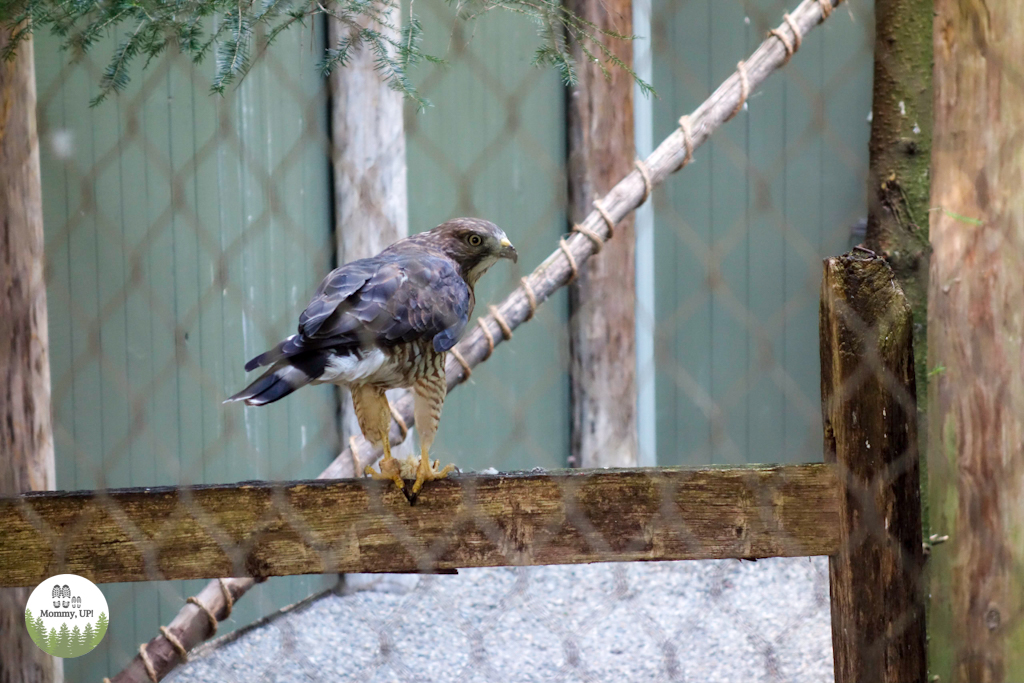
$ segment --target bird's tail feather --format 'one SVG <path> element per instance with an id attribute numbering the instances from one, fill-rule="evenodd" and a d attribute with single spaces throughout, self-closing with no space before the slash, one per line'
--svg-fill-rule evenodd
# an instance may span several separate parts
<path id="1" fill-rule="evenodd" d="M 287 362 L 283 362 L 276 365 L 259 377 L 243 390 L 223 402 L 243 401 L 249 406 L 259 406 L 274 402 L 288 395 L 311 382 L 314 378 L 301 369 Z"/>
<path id="2" fill-rule="evenodd" d="M 301 340 L 298 335 L 292 335 L 275 346 L 271 349 L 249 360 L 245 365 L 245 370 L 249 372 L 259 367 L 269 365 L 295 353 L 300 350 Z"/>

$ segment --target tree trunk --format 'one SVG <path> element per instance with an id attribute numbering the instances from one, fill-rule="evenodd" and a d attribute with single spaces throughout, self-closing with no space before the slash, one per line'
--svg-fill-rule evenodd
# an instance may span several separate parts
<path id="1" fill-rule="evenodd" d="M 36 119 L 36 98 L 32 42 L 20 44 L 15 60 L 0 63 L 0 248 L 0 383 L 0 495 L 55 488 L 55 473 L 50 407 L 50 386 L 40 173 Z M 24 589 L 0 589 L 0 683 L 48 683 L 62 679 L 62 662 L 38 649 L 29 637 L 25 625 L 25 606 L 30 590 Z M 9 41 L 9 33 L 0 31 L 0 48 Z"/>
<path id="2" fill-rule="evenodd" d="M 1024 64 L 1024 6 L 1018 0 L 993 0 L 983 3 L 937 0 L 934 36 L 935 66 L 935 110 L 931 226 L 932 253 L 929 294 L 930 441 L 929 492 L 933 533 L 949 535 L 949 542 L 933 549 L 930 624 L 932 670 L 943 682 L 978 683 L 1019 680 L 1024 670 L 1024 496 L 1024 151 L 1024 92 L 1019 65 Z"/>
<path id="3" fill-rule="evenodd" d="M 331 99 L 331 126 L 337 256 L 338 265 L 376 254 L 408 233 L 408 220 L 403 102 L 401 94 L 388 88 L 375 68 L 373 53 L 364 45 L 346 66 L 337 68 L 330 77 Z M 342 426 L 344 439 L 360 433 L 348 392 L 342 392 Z M 337 20 L 328 18 L 329 44 L 336 45 L 347 28 Z M 396 32 L 401 22 L 400 9 L 397 5 L 390 10 L 389 21 L 394 29 L 377 26 L 378 30 Z M 409 440 L 392 450 L 396 457 L 411 452 Z"/>
<path id="4" fill-rule="evenodd" d="M 869 147 L 868 216 L 865 244 L 886 259 L 905 293 L 912 312 L 918 431 L 922 436 L 921 484 L 926 485 L 927 473 L 927 329 L 929 186 L 933 115 L 932 54 L 933 0 L 876 0 L 872 115 Z M 924 536 L 930 528 L 926 495 L 922 495 Z"/>
<path id="5" fill-rule="evenodd" d="M 932 32 L 933 0 L 875 0 L 875 52 L 869 170 L 869 203 L 866 245 L 884 257 L 892 267 L 913 310 L 916 384 L 920 395 L 919 405 L 925 405 L 927 381 L 927 320 L 929 173 L 932 127 Z"/>
<path id="6" fill-rule="evenodd" d="M 574 465 L 585 467 L 628 467 L 637 465 L 635 282 L 635 244 L 634 219 L 632 214 L 615 226 L 615 234 L 599 256 L 580 268 L 578 280 L 570 286 L 570 327 L 572 426 L 571 449 Z M 582 222 L 593 209 L 593 203 L 634 167 L 633 79 L 622 68 L 610 67 L 610 79 L 575 46 L 579 85 L 568 93 L 569 155 L 568 161 L 570 216 L 574 223 Z M 600 28 L 626 35 L 632 34 L 632 8 L 630 0 L 568 0 L 567 7 Z M 606 38 L 608 44 L 625 63 L 632 63 L 632 46 L 629 42 Z"/>

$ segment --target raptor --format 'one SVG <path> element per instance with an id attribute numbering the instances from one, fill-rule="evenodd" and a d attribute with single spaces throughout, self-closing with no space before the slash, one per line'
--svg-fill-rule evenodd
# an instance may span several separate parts
<path id="1" fill-rule="evenodd" d="M 392 481 L 404 491 L 403 474 L 416 474 L 409 499 L 414 500 L 425 482 L 445 477 L 453 468 L 452 464 L 440 469 L 437 461 L 431 463 L 428 452 L 435 438 L 446 393 L 445 358 L 464 332 L 475 303 L 474 286 L 482 275 L 502 257 L 517 261 L 517 251 L 502 230 L 487 220 L 457 217 L 425 232 L 399 240 L 373 257 L 347 263 L 328 274 L 300 316 L 297 333 L 246 363 L 246 372 L 269 366 L 258 379 L 226 401 L 243 401 L 249 406 L 261 406 L 278 400 L 307 385 L 329 383 L 349 387 L 361 432 L 368 441 L 384 450 L 379 472 L 367 467 L 367 475 Z M 420 459 L 405 466 L 391 456 L 389 437 L 391 414 L 385 390 L 403 387 L 414 391 L 414 416 L 421 447 Z"/>

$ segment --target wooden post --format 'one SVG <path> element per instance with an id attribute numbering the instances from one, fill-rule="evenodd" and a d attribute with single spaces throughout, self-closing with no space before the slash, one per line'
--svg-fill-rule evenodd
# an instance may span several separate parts
<path id="1" fill-rule="evenodd" d="M 625 467 L 637 465 L 635 290 L 635 234 L 632 214 L 615 226 L 615 235 L 598 257 L 580 268 L 579 277 L 570 287 L 570 321 L 572 433 L 571 452 L 575 465 L 583 467 Z M 569 154 L 568 158 L 570 218 L 575 223 L 582 222 L 593 210 L 592 202 L 602 196 L 622 177 L 634 169 L 633 79 L 623 70 L 612 66 L 610 79 L 576 45 L 574 49 L 580 82 L 568 96 Z M 630 36 L 632 32 L 632 0 L 568 0 L 567 7 L 599 28 Z M 609 47 L 627 64 L 632 62 L 632 44 L 607 37 Z"/>
<path id="2" fill-rule="evenodd" d="M 825 260 L 820 309 L 820 346 L 825 460 L 837 464 L 840 483 L 840 551 L 830 558 L 831 604 L 836 683 L 924 683 L 926 675 L 924 599 L 921 572 L 923 562 L 911 310 L 891 270 L 881 259 L 849 255 Z"/>
<path id="3" fill-rule="evenodd" d="M 930 438 L 929 489 L 932 533 L 950 538 L 931 553 L 930 621 L 932 669 L 942 682 L 981 683 L 1024 679 L 1024 380 L 1024 173 L 1024 89 L 1020 78 L 1024 55 L 1024 10 L 1016 0 L 996 0 L 981 4 L 936 0 L 935 35 L 935 110 L 930 229 L 932 249 L 928 311 L 929 335 L 929 434 Z"/>
<path id="4" fill-rule="evenodd" d="M 40 170 L 36 121 L 36 96 L 32 41 L 21 43 L 16 59 L 0 64 L 0 495 L 55 488 L 55 471 L 50 409 L 50 389 Z M 25 629 L 25 608 L 29 589 L 0 589 L 0 683 L 47 683 L 63 679 L 61 661 L 38 650 Z M 0 47 L 9 41 L 9 32 L 0 30 Z"/>
<path id="5" fill-rule="evenodd" d="M 408 234 L 407 174 L 402 95 L 387 86 L 378 70 L 374 69 L 375 59 L 369 47 L 364 44 L 344 67 L 338 66 L 330 76 L 332 164 L 334 184 L 335 228 L 338 265 L 375 255 L 394 242 Z M 341 398 L 343 438 L 361 434 L 346 390 Z M 336 19 L 328 17 L 328 37 L 330 46 L 336 45 L 349 28 Z M 397 33 L 401 20 L 401 8 L 396 3 L 388 12 L 390 27 L 375 26 L 379 31 Z M 410 441 L 392 450 L 398 458 L 411 453 Z"/>

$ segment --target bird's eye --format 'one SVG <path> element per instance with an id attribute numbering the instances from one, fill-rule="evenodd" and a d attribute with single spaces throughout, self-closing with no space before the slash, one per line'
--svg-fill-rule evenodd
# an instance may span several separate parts
<path id="1" fill-rule="evenodd" d="M 483 240 L 481 236 L 476 234 L 471 234 L 467 239 L 469 246 L 477 247 L 481 245 Z"/>

